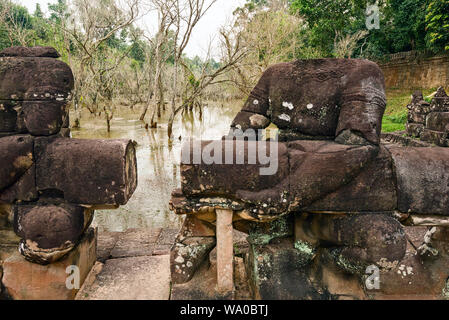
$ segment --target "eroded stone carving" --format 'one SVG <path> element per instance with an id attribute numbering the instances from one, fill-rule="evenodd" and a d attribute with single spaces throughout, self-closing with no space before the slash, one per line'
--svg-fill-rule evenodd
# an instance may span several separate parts
<path id="1" fill-rule="evenodd" d="M 412 137 L 419 138 L 424 141 L 443 147 L 449 147 L 449 99 L 443 87 L 439 87 L 430 104 L 425 101 L 421 92 L 416 92 L 413 94 L 411 103 L 407 106 L 408 110 L 408 121 L 406 127 L 407 134 Z"/>
<path id="2" fill-rule="evenodd" d="M 280 128 L 280 142 L 245 141 L 242 151 L 245 155 L 264 143 L 267 149 L 277 148 L 272 161 L 277 161 L 278 169 L 274 175 L 262 176 L 259 170 L 263 165 L 246 163 L 242 164 L 192 163 L 187 155 L 182 155 L 181 172 L 181 189 L 174 191 L 171 203 L 172 209 L 178 214 L 194 215 L 196 226 L 215 224 L 215 209 L 233 210 L 234 216 L 233 227 L 249 234 L 250 247 L 246 262 L 255 298 L 331 298 L 349 283 L 361 288 L 367 266 L 375 266 L 385 272 L 393 271 L 407 255 L 407 237 L 403 225 L 409 223 L 412 215 L 439 216 L 444 221 L 449 205 L 449 151 L 445 148 L 405 148 L 398 145 L 380 145 L 381 122 L 386 102 L 383 75 L 377 65 L 365 60 L 320 59 L 275 65 L 267 70 L 232 124 L 232 129 L 262 129 L 272 122 Z M 215 143 L 225 155 L 229 141 L 217 142 L 203 141 L 200 147 L 203 151 Z M 351 297 L 363 298 L 367 296 L 362 288 Z M 190 281 L 192 269 L 188 276 L 178 277 L 180 282 Z M 193 146 L 185 144 L 183 152 L 191 151 Z M 171 260 L 178 258 L 175 245 Z M 184 274 L 181 265 L 173 273 Z M 343 281 L 338 285 L 328 279 L 338 279 Z M 233 140 L 234 150 L 240 142 Z M 423 100 L 415 96 L 417 103 Z"/>
<path id="3" fill-rule="evenodd" d="M 137 185 L 136 157 L 133 142 L 128 140 L 82 140 L 70 138 L 68 104 L 70 100 L 74 82 L 72 73 L 68 65 L 57 59 L 59 55 L 54 48 L 42 47 L 27 48 L 13 47 L 0 52 L 0 204 L 11 204 L 14 215 L 14 230 L 21 239 L 19 249 L 22 255 L 29 261 L 40 264 L 48 264 L 58 261 L 75 248 L 86 232 L 91 222 L 95 208 L 108 207 L 114 208 L 127 203 Z"/>

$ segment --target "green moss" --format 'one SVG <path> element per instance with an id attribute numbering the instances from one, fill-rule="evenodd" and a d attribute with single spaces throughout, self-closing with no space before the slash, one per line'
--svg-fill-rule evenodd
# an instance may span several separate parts
<path id="1" fill-rule="evenodd" d="M 331 250 L 331 252 L 330 253 L 334 261 L 337 265 L 339 267 L 349 273 L 363 275 L 365 272 L 367 265 L 364 264 L 360 262 L 351 261 L 343 256 L 340 251 L 343 250 L 339 248 L 337 249 Z"/>
<path id="2" fill-rule="evenodd" d="M 271 255 L 263 252 L 259 252 L 259 250 L 255 247 L 253 247 L 252 262 L 252 268 L 253 272 L 252 277 L 253 277 L 252 281 L 256 284 L 260 284 L 261 281 L 267 281 L 271 277 L 272 257 Z"/>
<path id="3" fill-rule="evenodd" d="M 265 245 L 270 243 L 272 239 L 276 238 L 269 234 L 253 233 L 251 233 L 248 238 L 248 240 L 251 244 L 258 245 Z"/>
<path id="4" fill-rule="evenodd" d="M 298 255 L 299 266 L 304 266 L 311 262 L 314 258 L 316 254 L 316 248 L 314 247 L 309 243 L 302 241 L 299 240 L 294 243 L 295 250 L 296 248 Z"/>
<path id="5" fill-rule="evenodd" d="M 312 245 L 306 242 L 299 240 L 295 242 L 294 247 L 301 252 L 308 255 L 313 255 L 315 252 L 315 250 Z"/>
<path id="6" fill-rule="evenodd" d="M 448 300 L 449 300 L 449 279 L 448 279 L 445 286 L 442 291 L 442 295 L 443 299 Z"/>
<path id="7" fill-rule="evenodd" d="M 274 239 L 287 237 L 293 235 L 293 226 L 289 218 L 289 216 L 285 216 L 271 222 L 267 223 L 260 224 L 256 224 L 250 232 L 248 239 L 249 242 L 256 245 L 265 245 L 270 243 Z"/>

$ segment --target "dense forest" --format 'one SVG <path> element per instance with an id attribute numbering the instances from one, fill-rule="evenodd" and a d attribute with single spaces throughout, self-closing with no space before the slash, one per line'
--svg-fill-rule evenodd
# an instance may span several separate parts
<path id="1" fill-rule="evenodd" d="M 164 114 L 168 119 L 168 134 L 172 134 L 171 126 L 176 116 L 194 108 L 201 108 L 201 101 L 213 99 L 222 100 L 245 97 L 262 73 L 270 64 L 301 58 L 336 57 L 360 57 L 379 60 L 389 54 L 405 51 L 414 50 L 436 54 L 449 51 L 449 0 L 379 0 L 374 7 L 361 0 L 251 0 L 234 11 L 233 18 L 219 30 L 219 48 L 210 48 L 206 57 L 187 57 L 185 51 L 198 23 L 213 5 L 218 5 L 216 0 L 60 0 L 48 6 L 46 15 L 38 3 L 33 13 L 14 1 L 0 0 L 0 50 L 13 45 L 33 46 L 42 45 L 55 47 L 74 72 L 75 84 L 73 107 L 77 113 L 84 107 L 92 113 L 104 117 L 109 129 L 116 105 L 136 107 L 136 116 L 153 128 Z M 157 12 L 157 32 L 146 31 L 136 22 L 151 11 Z M 378 17 L 378 28 L 367 29 L 367 20 Z M 78 116 L 74 125 L 79 126 L 80 120 Z"/>

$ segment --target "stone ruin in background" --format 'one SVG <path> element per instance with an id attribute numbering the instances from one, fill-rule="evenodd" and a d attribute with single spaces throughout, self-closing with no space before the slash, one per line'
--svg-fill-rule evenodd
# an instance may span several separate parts
<path id="1" fill-rule="evenodd" d="M 90 227 L 95 209 L 114 208 L 127 203 L 137 186 L 137 167 L 134 144 L 129 140 L 83 140 L 70 138 L 69 119 L 69 104 L 74 83 L 73 75 L 68 65 L 57 59 L 59 55 L 54 48 L 38 47 L 31 48 L 13 47 L 0 52 L 0 230 L 0 272 L 0 293 L 15 299 L 41 299 L 58 296 L 62 299 L 72 299 L 77 289 L 69 290 L 66 286 L 66 267 L 78 266 L 81 285 L 96 259 L 96 231 Z M 20 240 L 18 247 L 21 255 L 10 249 L 15 240 L 9 231 L 12 227 Z M 8 240 L 9 247 L 1 244 Z"/>
<path id="2" fill-rule="evenodd" d="M 439 87 L 430 104 L 424 100 L 422 92 L 418 91 L 413 94 L 411 103 L 407 106 L 408 112 L 408 119 L 406 127 L 406 132 L 408 136 L 418 138 L 423 141 L 428 142 L 443 147 L 449 147 L 449 99 L 443 87 Z"/>
<path id="3" fill-rule="evenodd" d="M 171 252 L 172 298 L 231 298 L 239 295 L 241 269 L 245 268 L 253 299 L 449 299 L 449 149 L 438 147 L 413 147 L 396 144 L 380 143 L 381 123 L 386 104 L 384 78 L 378 67 L 369 61 L 352 59 L 320 59 L 299 61 L 275 65 L 267 70 L 234 120 L 232 127 L 242 129 L 263 129 L 271 122 L 278 126 L 280 141 L 243 141 L 238 136 L 236 140 L 203 141 L 198 145 L 202 153 L 223 157 L 231 150 L 244 155 L 247 160 L 242 165 L 235 161 L 231 164 L 212 163 L 208 160 L 192 161 L 191 151 L 196 142 L 185 143 L 182 150 L 181 188 L 172 193 L 171 208 L 178 214 L 187 216 Z M 248 158 L 257 148 L 276 149 L 272 160 L 279 164 L 275 175 L 261 176 L 260 169 L 268 165 L 249 163 Z M 445 99 L 440 89 L 432 104 L 435 112 L 426 118 L 433 132 L 444 132 L 447 128 L 434 125 L 433 116 L 441 118 Z M 233 229 L 246 233 L 249 247 L 239 247 L 239 253 L 233 249 Z M 216 259 L 209 255 L 216 246 Z M 413 120 L 423 122 L 426 117 L 418 117 Z"/>

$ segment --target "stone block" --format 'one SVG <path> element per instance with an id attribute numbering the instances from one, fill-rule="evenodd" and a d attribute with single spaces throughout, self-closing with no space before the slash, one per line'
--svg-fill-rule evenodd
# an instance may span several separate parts
<path id="1" fill-rule="evenodd" d="M 124 232 L 119 235 L 116 243 L 110 254 L 112 258 L 120 258 L 140 256 L 151 256 L 153 252 L 155 245 L 161 231 L 160 227 L 155 229 L 146 230 L 134 229 L 130 229 Z"/>
<path id="2" fill-rule="evenodd" d="M 250 288 L 254 299 L 261 300 L 311 300 L 328 299 L 331 297 L 327 293 L 322 291 L 313 283 L 309 277 L 310 269 L 309 260 L 304 258 L 303 253 L 295 248 L 292 237 L 285 239 L 278 239 L 267 245 L 260 246 L 251 244 L 249 252 L 245 259 L 246 268 L 248 276 Z"/>
<path id="3" fill-rule="evenodd" d="M 5 49 L 0 52 L 0 57 L 42 57 L 59 58 L 60 56 L 58 52 L 52 47 L 45 46 L 25 47 L 14 46 Z"/>
<path id="4" fill-rule="evenodd" d="M 449 145 L 449 133 L 447 132 L 443 132 L 426 129 L 424 129 L 421 135 L 421 140 L 434 144 L 441 147 L 448 147 Z"/>
<path id="5" fill-rule="evenodd" d="M 170 266 L 172 282 L 176 284 L 185 283 L 191 280 L 198 268 L 207 257 L 210 252 L 216 245 L 216 239 L 213 237 L 191 237 L 179 243 L 174 244 L 170 253 Z"/>
<path id="6" fill-rule="evenodd" d="M 119 232 L 99 232 L 97 240 L 97 260 L 103 263 L 107 260 L 111 258 L 111 253 L 115 246 L 118 240 L 118 237 L 122 234 Z"/>
<path id="7" fill-rule="evenodd" d="M 371 212 L 394 211 L 397 206 L 396 184 L 391 157 L 388 151 L 385 147 L 381 147 L 378 155 L 356 178 L 347 184 L 314 203 L 305 209 L 305 211 L 324 211 L 353 212 Z"/>
<path id="8" fill-rule="evenodd" d="M 161 232 L 157 241 L 157 244 L 164 245 L 173 245 L 175 242 L 175 240 L 179 232 L 179 230 L 177 229 L 164 228 Z"/>
<path id="9" fill-rule="evenodd" d="M 62 101 L 26 101 L 22 103 L 23 113 L 23 117 L 25 125 L 29 133 L 36 136 L 46 136 L 55 134 L 59 132 L 64 123 L 65 119 L 68 115 L 68 111 L 66 106 L 66 102 Z"/>
<path id="10" fill-rule="evenodd" d="M 3 110 L 0 106 L 0 132 L 14 132 L 16 131 L 17 117 L 17 113 L 15 110 L 11 109 L 7 109 L 3 108 Z"/>
<path id="11" fill-rule="evenodd" d="M 417 253 L 416 248 L 422 244 L 426 237 L 426 232 L 430 228 L 410 227 L 406 227 L 407 236 L 414 242 L 414 246 L 409 246 L 405 257 L 391 268 L 382 270 L 380 274 L 380 289 L 367 292 L 371 299 L 384 300 L 400 299 L 401 300 L 435 300 L 448 299 L 447 290 L 449 275 L 449 271 L 447 267 L 449 261 L 449 257 L 447 253 L 449 248 L 448 243 L 447 228 L 437 228 L 437 230 L 432 238 L 432 246 L 439 251 L 437 255 L 431 257 Z M 440 234 L 445 236 L 439 239 Z"/>
<path id="12" fill-rule="evenodd" d="M 56 59 L 47 57 L 0 57 L 0 100 L 12 100 L 17 101 L 34 100 L 38 101 L 59 99 L 64 101 L 69 98 L 74 85 L 74 80 L 72 72 L 69 66 L 65 63 Z"/>
<path id="13" fill-rule="evenodd" d="M 61 138 L 54 138 L 38 137 L 35 142 L 35 153 L 37 161 L 36 172 L 37 189 L 42 193 L 54 190 L 60 194 L 67 202 L 86 205 L 125 205 L 137 187 L 137 167 L 135 149 L 132 140 L 85 140 Z"/>
<path id="14" fill-rule="evenodd" d="M 20 241 L 20 238 L 14 233 L 12 229 L 6 228 L 8 229 L 0 229 L 0 267 L 2 262 L 6 260 L 12 255 L 17 253 L 17 248 Z"/>
<path id="15" fill-rule="evenodd" d="M 323 289 L 324 292 L 328 292 L 331 300 L 366 300 L 365 287 L 360 276 L 346 272 L 343 270 L 336 264 L 328 250 L 324 248 L 319 251 L 311 269 L 311 274 L 310 278 L 319 281 L 320 285 Z"/>
<path id="16" fill-rule="evenodd" d="M 398 210 L 405 213 L 427 214 L 434 215 L 448 215 L 449 199 L 449 148 L 406 148 L 395 145 L 388 145 L 387 148 L 390 152 L 392 156 L 397 179 Z"/>
<path id="17" fill-rule="evenodd" d="M 439 87 L 431 103 L 431 111 L 436 112 L 449 112 L 449 97 L 448 97 L 446 92 L 445 92 L 444 88 L 440 87 Z"/>
<path id="18" fill-rule="evenodd" d="M 406 125 L 406 131 L 409 136 L 414 137 L 420 137 L 423 130 L 424 130 L 425 126 L 424 124 L 410 123 L 409 121 Z"/>
<path id="19" fill-rule="evenodd" d="M 180 284 L 173 284 L 170 299 L 179 301 L 192 300 L 251 300 L 243 260 L 244 259 L 235 257 L 234 260 L 234 279 L 236 283 L 235 292 L 231 293 L 220 293 L 217 289 L 217 268 L 216 261 L 211 262 L 207 261 L 204 261 L 197 271 L 192 279 L 188 283 Z"/>
<path id="20" fill-rule="evenodd" d="M 427 117 L 426 128 L 430 130 L 444 132 L 449 133 L 449 112 L 431 112 Z"/>
<path id="21" fill-rule="evenodd" d="M 96 231 L 90 228 L 84 236 L 80 244 L 62 260 L 46 266 L 32 263 L 24 259 L 21 255 L 17 253 L 9 258 L 4 262 L 3 269 L 4 274 L 2 281 L 5 288 L 9 296 L 16 300 L 70 300 L 74 299 L 76 294 L 79 289 L 67 289 L 66 282 L 70 274 L 66 272 L 67 268 L 71 266 L 78 266 L 80 273 L 80 288 L 86 278 L 96 260 Z"/>
<path id="22" fill-rule="evenodd" d="M 408 113 L 408 122 L 420 124 L 425 124 L 426 122 L 426 118 L 427 114 L 425 113 L 417 113 L 412 111 Z"/>
<path id="23" fill-rule="evenodd" d="M 28 202 L 37 200 L 38 194 L 36 189 L 35 174 L 35 163 L 13 184 L 2 191 L 0 191 L 0 203 L 11 204 L 17 201 L 26 201 Z"/>
<path id="24" fill-rule="evenodd" d="M 34 162 L 33 149 L 33 139 L 31 136 L 21 135 L 13 136 L 0 138 L 0 150 L 3 150 L 0 154 L 0 163 L 2 164 L 0 168 L 0 192 L 18 181 L 22 175 L 26 173 L 32 166 Z"/>
<path id="25" fill-rule="evenodd" d="M 163 256 L 150 256 L 132 257 L 107 260 L 102 269 L 97 275 L 92 285 L 87 286 L 76 298 L 80 300 L 168 300 L 170 297 L 170 280 L 169 255 Z"/>

